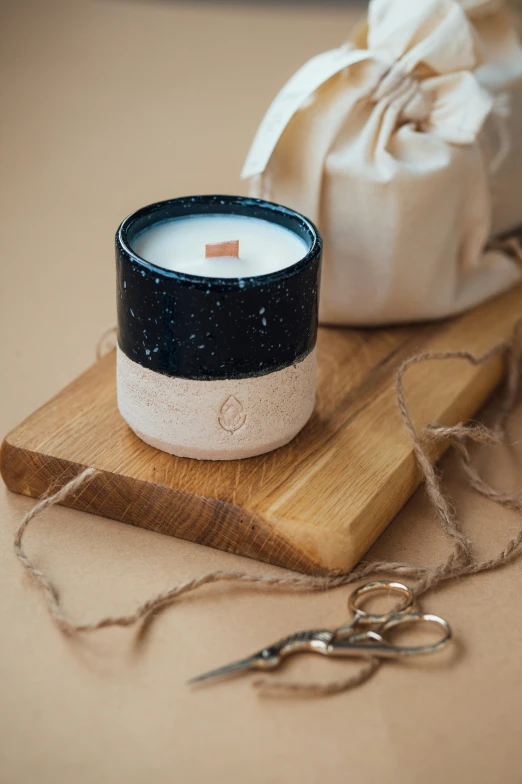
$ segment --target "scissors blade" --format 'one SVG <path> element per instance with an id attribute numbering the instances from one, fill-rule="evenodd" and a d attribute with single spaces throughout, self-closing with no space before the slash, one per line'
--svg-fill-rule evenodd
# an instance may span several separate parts
<path id="1" fill-rule="evenodd" d="M 324 630 L 305 630 L 288 636 L 249 657 L 209 672 L 188 681 L 189 684 L 225 677 L 230 674 L 259 669 L 264 670 L 271 670 L 277 668 L 284 657 L 294 653 L 308 651 L 324 654 L 328 652 L 328 647 L 334 635 L 333 631 Z"/>
<path id="2" fill-rule="evenodd" d="M 256 668 L 255 662 L 257 658 L 257 655 L 255 655 L 218 668 L 193 678 L 187 681 L 187 684 L 191 685 L 205 681 L 226 677 L 233 674 L 251 670 Z"/>

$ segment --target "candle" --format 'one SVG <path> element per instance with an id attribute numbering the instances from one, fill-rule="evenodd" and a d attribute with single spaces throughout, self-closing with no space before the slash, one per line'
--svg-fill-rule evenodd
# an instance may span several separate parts
<path id="1" fill-rule="evenodd" d="M 282 226 L 264 219 L 236 215 L 206 214 L 179 218 L 163 222 L 145 230 L 133 241 L 133 250 L 142 258 L 164 269 L 213 278 L 241 278 L 268 274 L 291 266 L 306 255 L 309 247 L 300 236 Z M 239 241 L 239 257 L 218 255 L 205 257 L 205 245 L 225 243 Z"/>
<path id="2" fill-rule="evenodd" d="M 322 242 L 315 226 L 303 216 L 284 207 L 255 199 L 223 196 L 204 196 L 175 199 L 144 207 L 124 220 L 116 235 L 118 318 L 117 384 L 119 411 L 136 435 L 150 445 L 181 457 L 218 460 L 251 457 L 287 444 L 308 421 L 315 402 L 317 321 Z"/>

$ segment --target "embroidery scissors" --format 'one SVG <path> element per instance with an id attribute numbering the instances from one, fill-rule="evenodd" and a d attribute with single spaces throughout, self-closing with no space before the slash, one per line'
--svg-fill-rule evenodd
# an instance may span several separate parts
<path id="1" fill-rule="evenodd" d="M 189 680 L 190 685 L 252 670 L 273 670 L 279 667 L 285 658 L 295 653 L 308 652 L 335 657 L 359 657 L 398 658 L 433 653 L 443 648 L 451 638 L 452 634 L 449 624 L 437 615 L 423 613 L 416 610 L 414 593 L 402 583 L 391 581 L 374 581 L 361 586 L 352 593 L 348 600 L 348 608 L 353 617 L 349 622 L 333 630 L 323 629 L 301 631 L 288 636 L 252 655 Z M 396 645 L 388 639 L 389 632 L 398 628 L 421 623 L 436 626 L 441 632 L 441 636 L 434 642 L 422 645 Z M 400 599 L 399 606 L 388 612 L 378 614 L 367 612 L 360 606 L 371 596 L 384 593 L 397 595 Z"/>

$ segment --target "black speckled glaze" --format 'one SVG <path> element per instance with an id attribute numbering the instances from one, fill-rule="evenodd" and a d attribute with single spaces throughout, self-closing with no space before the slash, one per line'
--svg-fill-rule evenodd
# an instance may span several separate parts
<path id="1" fill-rule="evenodd" d="M 281 369 L 302 360 L 316 345 L 322 242 L 319 232 L 309 220 L 290 209 L 265 201 L 241 197 L 212 195 L 180 198 L 157 203 L 138 210 L 123 221 L 116 236 L 117 292 L 119 347 L 131 360 L 162 374 L 193 379 L 242 378 L 261 375 Z M 139 257 L 132 251 L 133 241 L 139 233 L 153 224 L 178 217 L 204 213 L 224 213 L 255 217 L 275 222 L 297 233 L 310 246 L 307 255 L 289 268 L 261 276 L 236 279 L 207 278 L 162 269 Z"/>

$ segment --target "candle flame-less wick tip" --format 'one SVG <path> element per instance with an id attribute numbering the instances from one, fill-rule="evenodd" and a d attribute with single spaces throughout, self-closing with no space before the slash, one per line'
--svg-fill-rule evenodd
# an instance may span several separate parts
<path id="1" fill-rule="evenodd" d="M 205 258 L 222 257 L 232 257 L 239 258 L 239 240 L 234 240 L 232 241 L 228 241 L 217 243 L 206 244 L 205 249 Z"/>

